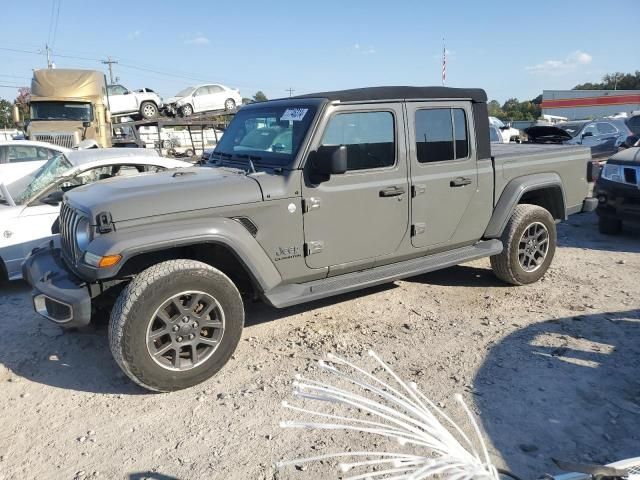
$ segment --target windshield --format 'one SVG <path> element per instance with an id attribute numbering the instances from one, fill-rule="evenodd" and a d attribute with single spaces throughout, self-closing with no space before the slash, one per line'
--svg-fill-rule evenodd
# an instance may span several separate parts
<path id="1" fill-rule="evenodd" d="M 175 95 L 177 97 L 183 97 L 188 96 L 194 91 L 195 87 L 189 87 L 187 88 L 182 90 Z"/>
<path id="2" fill-rule="evenodd" d="M 571 137 L 575 137 L 582 129 L 586 124 L 584 123 L 560 123 L 555 126 L 567 132 Z"/>
<path id="3" fill-rule="evenodd" d="M 296 105 L 295 107 L 289 106 L 267 106 L 260 108 L 241 109 L 235 116 L 214 151 L 214 157 L 218 154 L 220 160 L 235 158 L 244 159 L 249 159 L 257 165 L 262 163 L 280 166 L 290 165 L 295 157 L 315 115 L 316 107 L 312 105 Z"/>
<path id="4" fill-rule="evenodd" d="M 73 166 L 69 161 L 64 154 L 60 153 L 52 158 L 38 170 L 7 186 L 8 191 L 16 204 L 21 205 L 26 203 L 49 187 L 54 182 L 64 177 Z"/>
<path id="5" fill-rule="evenodd" d="M 93 112 L 91 103 L 71 102 L 31 102 L 31 120 L 60 120 L 89 121 L 93 121 Z"/>

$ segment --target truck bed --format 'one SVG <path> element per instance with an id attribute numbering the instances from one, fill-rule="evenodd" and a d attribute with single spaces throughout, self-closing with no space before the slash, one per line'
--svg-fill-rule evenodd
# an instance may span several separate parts
<path id="1" fill-rule="evenodd" d="M 495 175 L 495 182 L 496 202 L 507 183 L 514 178 L 529 174 L 544 173 L 554 173 L 559 176 L 564 186 L 565 202 L 566 209 L 570 211 L 580 208 L 584 199 L 588 194 L 587 169 L 591 159 L 591 151 L 589 147 L 558 145 L 534 144 L 491 144 Z"/>

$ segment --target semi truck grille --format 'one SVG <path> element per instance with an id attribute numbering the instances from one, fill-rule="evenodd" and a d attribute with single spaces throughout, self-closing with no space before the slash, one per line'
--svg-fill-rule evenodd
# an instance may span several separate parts
<path id="1" fill-rule="evenodd" d="M 63 202 L 60 212 L 59 222 L 61 243 L 63 256 L 71 265 L 75 265 L 81 253 L 79 250 L 75 240 L 75 233 L 78 223 L 82 217 L 78 212 L 67 204 Z"/>
<path id="2" fill-rule="evenodd" d="M 49 143 L 68 148 L 72 148 L 77 145 L 78 141 L 75 134 L 66 134 L 50 133 L 42 134 L 34 134 L 35 140 Z"/>

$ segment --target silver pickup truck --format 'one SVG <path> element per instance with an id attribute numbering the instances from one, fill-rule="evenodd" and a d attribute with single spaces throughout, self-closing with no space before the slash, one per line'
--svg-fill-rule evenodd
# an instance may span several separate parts
<path id="1" fill-rule="evenodd" d="M 24 264 L 24 276 L 32 286 L 36 312 L 65 328 L 87 325 L 102 310 L 110 313 L 109 342 L 115 360 L 131 379 L 149 390 L 168 391 L 189 387 L 210 378 L 227 362 L 239 342 L 244 322 L 244 299 L 259 299 L 280 308 L 384 283 L 488 256 L 497 278 L 517 286 L 540 280 L 550 266 L 556 247 L 556 223 L 575 213 L 594 210 L 597 202 L 587 197 L 586 175 L 590 149 L 573 146 L 519 145 L 490 146 L 486 95 L 483 90 L 436 87 L 377 87 L 315 94 L 254 104 L 240 109 L 211 156 L 210 166 L 104 181 L 66 193 L 60 212 L 60 238 L 34 251 Z"/>

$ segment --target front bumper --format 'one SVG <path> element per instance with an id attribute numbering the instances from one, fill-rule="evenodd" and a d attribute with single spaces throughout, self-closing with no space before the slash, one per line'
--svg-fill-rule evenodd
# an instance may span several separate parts
<path id="1" fill-rule="evenodd" d="M 59 239 L 56 238 L 44 246 L 34 249 L 24 262 L 22 266 L 23 276 L 32 287 L 32 298 L 36 312 L 58 325 L 69 328 L 89 325 L 91 318 L 91 297 L 86 283 L 67 269 L 61 257 Z"/>
<path id="2" fill-rule="evenodd" d="M 594 195 L 598 200 L 597 214 L 601 216 L 613 217 L 622 220 L 629 220 L 640 221 L 640 187 L 635 185 L 621 183 L 599 178 L 594 190 Z"/>

